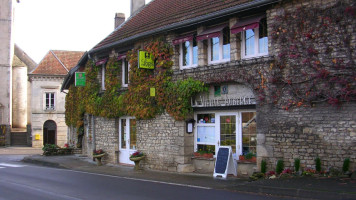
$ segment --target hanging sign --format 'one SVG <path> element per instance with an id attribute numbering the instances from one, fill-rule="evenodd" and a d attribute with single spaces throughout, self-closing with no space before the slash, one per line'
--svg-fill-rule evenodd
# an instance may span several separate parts
<path id="1" fill-rule="evenodd" d="M 85 72 L 75 72 L 75 86 L 85 86 Z"/>
<path id="2" fill-rule="evenodd" d="M 155 88 L 150 88 L 150 95 L 151 97 L 155 97 Z"/>
<path id="3" fill-rule="evenodd" d="M 152 55 L 146 51 L 143 51 L 139 50 L 138 53 L 138 68 L 145 69 L 154 69 L 154 60 Z"/>
<path id="4" fill-rule="evenodd" d="M 214 172 L 213 176 L 216 177 L 221 177 L 225 179 L 227 178 L 227 174 L 232 174 L 235 176 L 237 176 L 237 169 L 232 156 L 232 150 L 231 146 L 220 146 L 218 150 L 217 156 L 216 159 Z"/>

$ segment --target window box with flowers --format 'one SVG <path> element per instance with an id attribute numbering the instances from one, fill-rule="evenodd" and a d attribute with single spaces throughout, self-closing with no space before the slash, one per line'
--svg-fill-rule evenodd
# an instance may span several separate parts
<path id="1" fill-rule="evenodd" d="M 240 155 L 239 158 L 239 162 L 249 162 L 256 163 L 256 155 L 251 152 L 248 153 L 244 155 Z"/>

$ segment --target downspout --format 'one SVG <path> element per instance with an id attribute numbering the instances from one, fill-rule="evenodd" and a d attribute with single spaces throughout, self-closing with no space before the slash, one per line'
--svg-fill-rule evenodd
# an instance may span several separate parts
<path id="1" fill-rule="evenodd" d="M 92 149 L 93 151 L 96 150 L 96 146 L 95 142 L 96 144 L 95 135 L 95 119 L 94 115 L 91 115 L 92 125 Z M 93 158 L 93 161 L 95 161 L 95 158 Z"/>

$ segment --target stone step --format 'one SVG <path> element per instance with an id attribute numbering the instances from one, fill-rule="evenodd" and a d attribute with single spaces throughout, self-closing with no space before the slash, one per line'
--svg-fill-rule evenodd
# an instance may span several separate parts
<path id="1" fill-rule="evenodd" d="M 11 146 L 27 146 L 27 132 L 11 132 Z"/>

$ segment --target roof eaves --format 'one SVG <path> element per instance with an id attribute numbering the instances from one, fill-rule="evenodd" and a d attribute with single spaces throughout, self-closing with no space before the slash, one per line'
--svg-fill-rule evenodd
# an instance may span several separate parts
<path id="1" fill-rule="evenodd" d="M 83 65 L 87 60 L 88 56 L 88 52 L 85 52 L 78 62 L 78 63 L 75 67 L 70 70 L 69 71 L 66 76 L 61 87 L 61 90 L 59 91 L 63 92 L 64 89 L 68 89 L 68 87 L 72 79 L 72 78 L 76 71 L 78 71 L 81 65 Z"/>
<path id="2" fill-rule="evenodd" d="M 254 9 L 260 7 L 280 2 L 283 0 L 255 0 L 250 2 L 225 9 L 190 19 L 175 23 L 148 31 L 137 34 L 102 46 L 98 48 L 89 50 L 88 54 L 96 53 L 109 48 L 120 45 L 125 43 L 152 35 L 158 34 L 165 31 L 169 31 L 188 26 L 208 21 L 217 18 L 223 17 L 232 14 Z"/>

